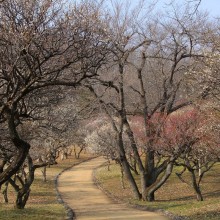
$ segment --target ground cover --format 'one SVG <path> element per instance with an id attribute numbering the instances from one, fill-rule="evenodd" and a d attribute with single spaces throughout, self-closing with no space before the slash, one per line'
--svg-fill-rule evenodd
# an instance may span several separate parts
<path id="1" fill-rule="evenodd" d="M 30 197 L 24 210 L 18 210 L 14 208 L 15 193 L 11 187 L 9 187 L 9 191 L 8 195 L 9 199 L 9 203 L 4 205 L 3 200 L 3 195 L 0 195 L 0 219 L 3 220 L 14 220 L 12 219 L 21 220 L 62 220 L 66 218 L 66 212 L 62 204 L 58 204 L 57 198 L 54 181 L 55 177 L 63 170 L 73 165 L 89 158 L 90 156 L 82 153 L 80 159 L 75 159 L 74 156 L 71 156 L 67 159 L 62 161 L 58 161 L 58 165 L 54 165 L 47 169 L 47 181 L 43 182 L 41 171 L 37 170 L 34 183 L 31 188 L 31 192 Z"/>
<path id="2" fill-rule="evenodd" d="M 127 181 L 125 179 L 125 189 L 122 189 L 120 170 L 119 166 L 112 163 L 109 172 L 106 166 L 100 167 L 98 170 L 97 169 L 95 175 L 99 185 L 111 195 L 116 198 L 130 203 L 134 205 L 139 205 L 147 208 L 150 210 L 158 209 L 162 209 L 169 212 L 179 216 L 183 216 L 191 220 L 219 220 L 220 218 L 220 164 L 216 164 L 210 172 L 209 171 L 203 181 L 201 186 L 205 201 L 201 202 L 196 202 L 196 197 L 191 187 L 184 183 L 179 180 L 176 176 L 174 171 L 171 177 L 163 187 L 156 192 L 156 200 L 158 201 L 153 202 L 137 201 L 132 198 L 132 193 Z M 189 182 L 189 173 L 186 173 L 184 177 Z M 137 180 L 140 178 L 136 175 Z"/>

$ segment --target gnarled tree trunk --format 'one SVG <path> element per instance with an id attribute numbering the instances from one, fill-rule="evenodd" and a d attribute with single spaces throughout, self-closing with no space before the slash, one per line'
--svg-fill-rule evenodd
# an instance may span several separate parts
<path id="1" fill-rule="evenodd" d="M 15 123 L 14 114 L 13 110 L 11 110 L 8 108 L 6 112 L 6 115 L 8 123 L 8 127 L 11 140 L 17 150 L 16 154 L 13 159 L 12 161 L 4 171 L 0 173 L 0 185 L 4 184 L 7 181 L 17 172 L 22 165 L 26 158 L 29 152 L 30 147 L 29 143 L 28 143 L 20 138 L 17 132 Z"/>

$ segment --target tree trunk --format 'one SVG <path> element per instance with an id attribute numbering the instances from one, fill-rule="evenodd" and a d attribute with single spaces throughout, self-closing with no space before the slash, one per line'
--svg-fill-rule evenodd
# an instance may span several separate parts
<path id="1" fill-rule="evenodd" d="M 157 190 L 165 183 L 170 176 L 172 172 L 173 168 L 173 162 L 170 162 L 167 166 L 164 174 L 161 178 L 150 186 L 147 190 L 147 201 L 153 201 L 155 200 L 155 196 L 154 195 Z"/>
<path id="2" fill-rule="evenodd" d="M 137 146 L 135 140 L 133 132 L 127 119 L 127 116 L 125 115 L 123 120 L 125 125 L 127 134 L 129 139 L 131 143 L 131 145 L 134 155 L 134 159 L 136 162 L 139 169 L 139 170 L 141 177 L 141 194 L 140 194 L 142 199 L 144 199 L 146 196 L 146 183 L 147 185 L 146 178 L 146 173 L 141 159 L 139 154 Z"/>
<path id="3" fill-rule="evenodd" d="M 140 175 L 139 174 L 137 170 L 137 162 L 135 158 L 134 157 L 133 164 L 134 172 L 136 175 Z"/>
<path id="4" fill-rule="evenodd" d="M 145 169 L 148 176 L 148 178 L 153 176 L 153 173 L 155 169 L 155 164 L 154 159 L 155 161 L 154 155 L 154 151 L 150 150 L 147 150 L 146 154 L 145 152 Z M 148 180 L 147 186 L 150 186 L 152 184 L 152 180 L 148 179 Z"/>
<path id="5" fill-rule="evenodd" d="M 74 156 L 77 160 L 77 150 L 75 144 L 74 147 Z"/>
<path id="6" fill-rule="evenodd" d="M 150 192 L 147 192 L 147 188 L 150 187 L 156 182 L 157 178 L 155 176 L 155 171 L 156 173 L 154 159 L 154 151 L 148 150 L 147 151 L 145 154 L 145 171 L 146 173 L 143 178 L 145 178 L 145 193 L 143 195 L 143 200 L 152 201 L 156 200 L 155 199 L 155 194 L 154 196 L 155 191 Z"/>
<path id="7" fill-rule="evenodd" d="M 46 171 L 47 169 L 45 165 L 41 171 L 43 176 L 43 182 L 46 182 L 47 178 L 46 179 L 47 175 L 46 177 Z"/>
<path id="8" fill-rule="evenodd" d="M 129 157 L 129 162 L 131 170 L 137 175 L 139 175 L 138 171 L 137 170 L 137 163 L 135 158 L 133 158 L 130 154 Z"/>
<path id="9" fill-rule="evenodd" d="M 65 159 L 65 155 L 63 151 L 60 153 L 60 159 L 63 160 Z"/>
<path id="10" fill-rule="evenodd" d="M 146 200 L 149 202 L 155 201 L 155 191 L 149 191 L 147 194 Z"/>
<path id="11" fill-rule="evenodd" d="M 141 199 L 141 195 L 138 189 L 137 185 L 131 172 L 129 164 L 127 160 L 123 146 L 122 136 L 121 138 L 119 134 L 119 140 L 120 156 L 120 163 L 121 163 L 126 176 L 131 186 L 133 192 L 136 199 Z"/>
<path id="12" fill-rule="evenodd" d="M 145 172 L 141 172 L 140 175 L 141 180 L 140 178 L 141 182 L 141 188 L 142 200 L 145 201 L 146 201 L 147 194 L 146 193 L 147 182 L 146 173 Z"/>
<path id="13" fill-rule="evenodd" d="M 201 164 L 201 162 L 199 158 L 198 160 L 198 169 L 199 175 L 198 173 L 199 177 L 200 177 L 202 173 Z"/>
<path id="14" fill-rule="evenodd" d="M 30 147 L 31 146 L 27 143 L 19 139 L 14 139 L 13 141 L 18 149 L 17 154 L 14 159 L 12 163 L 0 174 L 0 185 L 4 184 L 5 182 L 9 180 L 9 178 L 15 174 L 19 169 L 22 165 L 28 154 Z"/>
<path id="15" fill-rule="evenodd" d="M 27 158 L 28 166 L 28 173 L 22 178 L 23 177 L 18 175 L 14 176 L 16 177 L 13 181 L 10 177 L 9 182 L 10 183 L 17 193 L 16 201 L 15 207 L 19 209 L 24 209 L 24 208 L 29 197 L 30 192 L 30 188 L 34 180 L 34 173 L 36 168 L 37 167 L 33 165 L 33 161 L 31 157 L 28 154 Z M 19 184 L 16 184 L 16 180 L 20 181 L 19 182 Z M 23 172 L 25 172 L 24 170 Z"/>
<path id="16" fill-rule="evenodd" d="M 121 178 L 121 183 L 122 189 L 125 189 L 124 178 L 124 171 L 122 165 L 120 164 Z"/>
<path id="17" fill-rule="evenodd" d="M 110 167 L 111 163 L 109 158 L 107 158 L 107 170 L 110 171 Z"/>
<path id="18" fill-rule="evenodd" d="M 8 203 L 8 186 L 9 182 L 8 181 L 5 183 L 5 187 L 2 193 L 4 197 L 4 202 L 7 203 Z"/>
<path id="19" fill-rule="evenodd" d="M 7 109 L 7 110 L 6 114 L 8 122 L 8 127 L 10 135 L 11 140 L 16 148 L 17 148 L 17 154 L 13 159 L 13 160 L 9 165 L 0 175 L 0 186 L 10 179 L 19 169 L 22 165 L 26 158 L 29 152 L 30 146 L 28 143 L 21 139 L 20 138 L 17 132 L 16 127 L 14 120 L 13 110 Z"/>
<path id="20" fill-rule="evenodd" d="M 81 158 L 80 157 L 81 152 L 83 151 L 84 147 L 80 148 L 80 149 L 77 155 L 77 159 Z"/>
<path id="21" fill-rule="evenodd" d="M 197 198 L 197 201 L 203 201 L 204 200 L 201 192 L 200 187 L 199 187 L 195 189 Z"/>
<path id="22" fill-rule="evenodd" d="M 147 151 L 145 154 L 145 161 L 144 168 L 142 168 L 141 180 L 142 190 L 142 198 L 143 200 L 147 200 L 154 201 L 155 199 L 154 192 L 152 191 L 149 196 L 148 194 L 147 196 L 147 187 L 151 186 L 156 180 L 154 173 L 155 172 L 154 151 L 151 150 L 151 147 L 148 147 Z M 149 117 L 148 106 L 146 92 L 144 85 L 143 77 L 142 72 L 145 66 L 146 61 L 146 57 L 144 52 L 143 51 L 140 67 L 138 70 L 138 77 L 140 85 L 140 97 L 141 101 L 144 120 L 144 130 L 146 138 L 150 136 L 151 136 L 151 129 L 148 123 Z M 150 197 L 150 198 L 147 197 L 151 196 Z"/>
<path id="23" fill-rule="evenodd" d="M 22 188 L 22 189 L 18 191 L 16 201 L 16 208 L 19 209 L 24 209 L 25 206 L 30 194 L 30 189 L 29 187 L 26 187 Z"/>
<path id="24" fill-rule="evenodd" d="M 201 192 L 199 184 L 197 184 L 196 175 L 194 170 L 193 169 L 189 169 L 188 167 L 189 172 L 190 170 L 191 175 L 193 188 L 196 194 L 197 200 L 198 201 L 203 201 L 203 197 Z"/>

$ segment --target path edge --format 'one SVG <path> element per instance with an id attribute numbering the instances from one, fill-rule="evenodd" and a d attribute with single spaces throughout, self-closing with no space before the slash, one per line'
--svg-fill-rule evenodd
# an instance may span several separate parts
<path id="1" fill-rule="evenodd" d="M 87 159 L 86 159 L 79 162 L 77 162 L 72 165 L 71 166 L 64 169 L 59 173 L 55 176 L 54 181 L 55 188 L 57 200 L 58 202 L 59 203 L 63 205 L 66 211 L 66 215 L 67 215 L 65 219 L 68 220 L 76 220 L 76 215 L 73 209 L 69 207 L 67 203 L 63 200 L 62 196 L 58 189 L 58 180 L 59 178 L 62 174 L 75 166 L 76 166 L 84 162 L 86 162 L 95 158 L 97 157 L 92 157 Z"/>

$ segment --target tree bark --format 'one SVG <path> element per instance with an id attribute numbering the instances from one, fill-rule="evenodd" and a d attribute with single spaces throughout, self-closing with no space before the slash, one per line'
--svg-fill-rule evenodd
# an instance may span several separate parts
<path id="1" fill-rule="evenodd" d="M 148 188 L 150 189 L 147 189 L 147 198 L 145 198 L 149 201 L 154 201 L 155 199 L 154 193 L 165 183 L 170 176 L 172 172 L 173 168 L 173 162 L 171 161 L 166 167 L 165 173 L 164 174 L 161 178 L 161 179 L 157 181 Z"/>
<path id="2" fill-rule="evenodd" d="M 9 182 L 8 181 L 5 183 L 5 187 L 3 191 L 2 192 L 2 193 L 4 197 L 4 202 L 7 203 L 8 203 L 8 186 Z"/>
<path id="3" fill-rule="evenodd" d="M 0 175 L 0 185 L 4 184 L 5 182 L 9 180 L 9 178 L 13 176 L 19 169 L 22 165 L 28 154 L 30 147 L 30 145 L 26 142 L 22 140 L 19 138 L 14 138 L 13 141 L 18 150 L 17 153 L 17 154 L 12 162 Z"/>
<path id="4" fill-rule="evenodd" d="M 9 182 L 10 183 L 17 193 L 16 201 L 15 207 L 18 209 L 24 209 L 30 194 L 30 188 L 34 180 L 34 175 L 36 168 L 41 167 L 40 165 L 34 165 L 31 157 L 28 154 L 27 158 L 28 164 L 27 162 L 28 168 L 28 173 L 25 174 L 25 177 L 23 176 L 16 175 L 16 177 L 13 181 L 10 177 Z M 20 184 L 18 185 L 16 182 L 16 180 L 18 180 Z"/>
<path id="5" fill-rule="evenodd" d="M 12 141 L 17 150 L 17 154 L 13 159 L 13 160 L 9 165 L 4 171 L 0 173 L 0 186 L 10 179 L 19 169 L 23 163 L 27 156 L 29 152 L 30 146 L 29 144 L 20 138 L 17 132 L 15 122 L 13 108 L 12 109 L 6 108 L 6 115 L 8 123 L 8 126 L 10 137 Z"/>
<path id="6" fill-rule="evenodd" d="M 121 180 L 121 183 L 122 189 L 125 189 L 124 176 L 124 171 L 122 165 L 120 164 Z"/>
<path id="7" fill-rule="evenodd" d="M 47 180 L 47 173 L 46 175 L 47 167 L 45 165 L 41 171 L 43 176 L 43 182 L 46 182 Z"/>
<path id="8" fill-rule="evenodd" d="M 19 209 L 24 209 L 25 206 L 30 194 L 30 190 L 29 186 L 27 187 L 25 187 L 18 191 L 17 193 L 16 204 L 16 208 Z"/>
<path id="9" fill-rule="evenodd" d="M 141 199 L 141 195 L 138 188 L 134 178 L 131 172 L 129 164 L 127 160 L 126 155 L 124 149 L 122 137 L 122 133 L 120 131 L 119 136 L 119 145 L 120 157 L 120 161 L 121 163 L 126 176 L 129 182 L 133 192 L 136 199 L 140 200 Z"/>
<path id="10" fill-rule="evenodd" d="M 193 169 L 189 169 L 188 167 L 188 171 L 189 170 L 191 174 L 192 184 L 194 190 L 196 194 L 197 201 L 203 201 L 203 197 L 201 192 L 199 184 L 197 183 L 195 171 Z"/>

